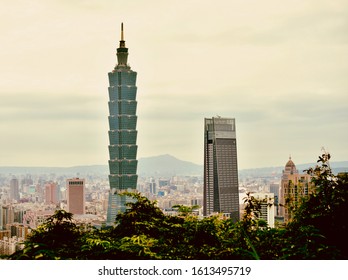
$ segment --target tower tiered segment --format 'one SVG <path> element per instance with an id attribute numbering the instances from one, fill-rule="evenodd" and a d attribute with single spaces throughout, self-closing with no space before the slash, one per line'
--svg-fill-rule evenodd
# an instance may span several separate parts
<path id="1" fill-rule="evenodd" d="M 117 64 L 112 72 L 108 73 L 109 79 L 109 149 L 109 169 L 110 173 L 109 177 L 110 189 L 107 218 L 107 223 L 113 223 L 118 212 L 124 212 L 126 207 L 127 197 L 118 195 L 122 191 L 129 190 L 127 191 L 135 190 L 137 186 L 137 144 L 136 146 L 137 132 L 136 127 L 137 121 L 136 110 L 137 106 L 136 95 L 137 91 L 136 82 L 137 73 L 131 70 L 127 63 L 128 53 L 128 49 L 125 45 L 123 29 L 123 23 L 121 26 L 121 38 L 119 48 L 117 48 Z"/>

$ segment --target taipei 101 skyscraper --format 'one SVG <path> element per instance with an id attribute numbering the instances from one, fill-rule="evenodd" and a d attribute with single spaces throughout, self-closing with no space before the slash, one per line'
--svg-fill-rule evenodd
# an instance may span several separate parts
<path id="1" fill-rule="evenodd" d="M 137 91 L 136 82 L 137 73 L 131 70 L 130 66 L 127 64 L 128 50 L 125 45 L 123 26 L 123 22 L 121 25 L 121 38 L 119 46 L 117 49 L 117 64 L 112 72 L 108 73 L 109 81 L 109 103 L 109 169 L 110 173 L 109 177 L 110 189 L 108 204 L 107 220 L 107 224 L 111 224 L 115 222 L 116 215 L 120 212 L 124 212 L 126 208 L 125 204 L 130 198 L 118 194 L 123 191 L 131 191 L 136 189 L 137 185 L 137 144 L 136 146 L 137 132 L 136 127 L 137 121 L 136 110 L 137 106 L 136 95 Z"/>

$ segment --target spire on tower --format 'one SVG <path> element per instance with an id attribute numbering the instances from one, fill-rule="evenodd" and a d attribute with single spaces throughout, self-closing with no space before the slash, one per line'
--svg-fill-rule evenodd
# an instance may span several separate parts
<path id="1" fill-rule="evenodd" d="M 119 48 L 126 48 L 125 44 L 124 35 L 123 23 L 121 23 L 121 38 Z"/>
<path id="2" fill-rule="evenodd" d="M 128 52 L 128 48 L 126 48 L 124 37 L 124 32 L 123 23 L 121 23 L 121 39 L 119 43 L 119 47 L 117 49 L 117 60 L 118 62 L 116 66 L 115 65 L 115 69 L 121 68 L 128 67 L 127 64 Z"/>

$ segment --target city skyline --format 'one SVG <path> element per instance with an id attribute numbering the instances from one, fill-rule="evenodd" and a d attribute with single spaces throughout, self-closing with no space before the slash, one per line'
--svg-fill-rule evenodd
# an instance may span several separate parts
<path id="1" fill-rule="evenodd" d="M 238 124 L 238 164 L 240 169 L 269 166 L 282 166 L 290 154 L 299 163 L 315 162 L 323 147 L 332 154 L 332 161 L 348 160 L 347 134 L 346 129 L 348 122 L 347 97 L 347 20 L 348 4 L 343 1 L 330 2 L 326 1 L 262 1 L 262 2 L 222 1 L 218 4 L 193 1 L 173 3 L 164 1 L 134 4 L 113 2 L 103 3 L 99 1 L 52 2 L 38 1 L 24 2 L 14 1 L 6 3 L 0 13 L 2 18 L 1 30 L 5 38 L 1 48 L 0 113 L 1 119 L 0 166 L 68 166 L 102 164 L 108 163 L 107 134 L 108 127 L 107 88 L 108 83 L 106 75 L 115 59 L 114 55 L 119 37 L 119 24 L 125 22 L 127 41 L 131 48 L 130 56 L 131 64 L 140 75 L 138 82 L 138 158 L 167 154 L 203 165 L 202 119 L 206 116 L 234 116 Z M 171 16 L 161 11 L 172 10 Z"/>

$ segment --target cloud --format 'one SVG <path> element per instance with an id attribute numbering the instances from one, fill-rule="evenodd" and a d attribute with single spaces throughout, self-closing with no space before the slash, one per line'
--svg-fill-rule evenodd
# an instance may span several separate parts
<path id="1" fill-rule="evenodd" d="M 3 121 L 13 122 L 14 121 L 32 121 L 43 120 L 47 121 L 56 120 L 60 121 L 64 123 L 68 121 L 84 120 L 86 121 L 99 120 L 104 117 L 107 112 L 107 104 L 104 103 L 104 98 L 100 98 L 88 95 L 87 96 L 72 94 L 74 93 L 62 95 L 58 93 L 49 92 L 45 94 L 32 93 L 26 92 L 28 93 L 20 93 L 2 94 L 3 101 L 0 105 L 0 116 Z"/>
<path id="2" fill-rule="evenodd" d="M 107 72 L 113 69 L 116 61 L 115 50 L 118 44 L 120 23 L 125 22 L 126 44 L 129 48 L 129 61 L 132 69 L 138 72 L 138 131 L 139 157 L 168 153 L 183 159 L 200 163 L 202 159 L 203 118 L 218 115 L 236 118 L 240 166 L 245 167 L 282 164 L 290 154 L 298 153 L 296 162 L 313 160 L 322 146 L 329 145 L 343 161 L 347 156 L 347 83 L 347 16 L 348 6 L 345 1 L 286 1 L 266 0 L 205 2 L 199 1 L 172 2 L 152 0 L 141 3 L 110 1 L 52 1 L 29 1 L 13 1 L 6 4 L 0 12 L 3 23 L 0 27 L 3 37 L 0 55 L 0 89 L 1 164 L 23 162 L 74 165 L 86 162 L 107 163 L 108 97 Z"/>

